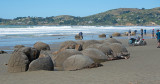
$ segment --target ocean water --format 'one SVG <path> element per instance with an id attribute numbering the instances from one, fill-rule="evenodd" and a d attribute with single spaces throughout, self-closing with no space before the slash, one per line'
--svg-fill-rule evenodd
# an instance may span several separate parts
<path id="1" fill-rule="evenodd" d="M 12 48 L 14 47 L 12 46 L 18 45 L 33 46 L 34 43 L 38 41 L 40 41 L 44 42 L 48 44 L 52 44 L 54 43 L 61 42 L 69 40 L 75 40 L 74 37 L 77 33 L 82 32 L 83 32 L 84 36 L 84 40 L 97 39 L 95 40 L 106 39 L 104 38 L 98 38 L 98 35 L 104 33 L 108 36 L 115 32 L 119 32 L 121 33 L 128 32 L 129 29 L 133 30 L 131 31 L 137 30 L 139 34 L 140 33 L 140 29 L 146 29 L 147 31 L 147 33 L 151 33 L 151 30 L 154 29 L 160 29 L 160 26 L 14 26 L 7 25 L 3 26 L 0 26 L 0 47 L 9 46 Z M 125 37 L 118 37 L 120 38 L 124 38 L 125 40 Z"/>

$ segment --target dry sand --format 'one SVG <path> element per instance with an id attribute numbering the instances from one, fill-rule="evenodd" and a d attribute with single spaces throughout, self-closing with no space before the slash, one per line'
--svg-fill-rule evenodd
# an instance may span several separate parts
<path id="1" fill-rule="evenodd" d="M 4 65 L 8 60 L 10 55 L 6 54 L 0 55 L 0 84 L 160 84 L 160 52 L 160 48 L 156 48 L 156 39 L 152 39 L 146 40 L 148 44 L 147 46 L 133 46 L 131 47 L 127 45 L 128 40 L 121 39 L 122 43 L 126 46 L 131 55 L 130 59 L 124 60 L 126 59 L 121 60 L 109 61 L 103 63 L 104 66 L 98 68 L 86 69 L 75 71 L 34 71 L 30 72 L 14 73 L 8 73 L 7 70 L 6 65 Z"/>

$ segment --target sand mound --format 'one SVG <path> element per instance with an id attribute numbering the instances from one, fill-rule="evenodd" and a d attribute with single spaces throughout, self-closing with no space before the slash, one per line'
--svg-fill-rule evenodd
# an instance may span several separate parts
<path id="1" fill-rule="evenodd" d="M 63 62 L 69 57 L 73 55 L 82 54 L 81 52 L 73 49 L 67 49 L 63 51 L 52 57 L 56 58 L 54 59 L 55 63 L 55 66 L 58 67 L 62 67 Z"/>
<path id="2" fill-rule="evenodd" d="M 77 70 L 82 69 L 89 66 L 95 62 L 87 56 L 79 55 L 74 55 L 69 57 L 64 61 L 63 66 L 64 70 Z"/>
<path id="3" fill-rule="evenodd" d="M 100 45 L 100 42 L 96 40 L 90 40 L 86 41 L 83 45 L 83 51 L 85 49 L 90 45 L 94 44 L 98 44 L 99 43 Z"/>
<path id="4" fill-rule="evenodd" d="M 113 38 L 109 38 L 105 41 L 107 41 L 111 43 L 118 43 L 123 44 L 121 42 Z"/>
<path id="5" fill-rule="evenodd" d="M 107 60 L 107 56 L 101 51 L 97 49 L 93 48 L 88 48 L 84 50 L 83 49 L 82 54 L 89 57 L 93 60 L 94 60 L 95 63 L 99 63 L 103 62 Z"/>
<path id="6" fill-rule="evenodd" d="M 122 45 L 118 43 L 113 43 L 110 45 L 109 46 L 113 52 L 113 56 L 115 57 L 120 56 L 129 56 L 129 53 L 127 49 Z"/>
<path id="7" fill-rule="evenodd" d="M 36 42 L 33 47 L 40 51 L 43 50 L 50 50 L 50 46 L 48 44 L 41 42 Z"/>

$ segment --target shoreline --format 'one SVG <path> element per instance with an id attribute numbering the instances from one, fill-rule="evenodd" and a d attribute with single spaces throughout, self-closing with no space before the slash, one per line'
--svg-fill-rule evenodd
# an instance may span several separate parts
<path id="1" fill-rule="evenodd" d="M 42 40 L 42 42 L 46 43 L 50 45 L 55 44 L 59 44 L 66 41 L 70 40 L 75 41 L 82 41 L 80 40 L 76 40 L 73 35 L 64 37 L 62 36 L 61 35 L 59 39 L 59 34 L 57 37 L 55 36 L 57 38 L 55 41 L 53 38 L 53 41 L 48 43 Z M 110 37 L 108 36 L 110 35 L 106 35 L 106 38 L 100 38 L 99 39 L 98 34 L 93 34 L 89 35 L 85 35 L 83 40 L 104 40 Z M 0 50 L 7 51 L 5 52 L 12 53 L 14 49 L 15 44 L 14 46 L 0 46 Z M 128 40 L 128 36 L 121 35 L 123 36 L 114 37 L 112 38 L 121 39 Z M 144 35 L 144 39 L 154 39 L 152 38 L 151 38 L 151 34 L 146 34 L 148 35 Z M 24 46 L 28 47 L 32 47 L 34 44 L 35 43 L 39 41 L 36 41 L 36 42 L 28 44 L 24 44 Z M 135 36 L 131 36 L 132 38 L 136 38 L 137 35 L 138 36 L 140 36 L 140 34 L 138 34 Z M 16 45 L 20 45 L 22 44 L 18 44 Z"/>

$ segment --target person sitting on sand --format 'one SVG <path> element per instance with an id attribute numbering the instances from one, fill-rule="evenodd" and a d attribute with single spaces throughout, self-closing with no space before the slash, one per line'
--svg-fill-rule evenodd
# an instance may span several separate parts
<path id="1" fill-rule="evenodd" d="M 140 39 L 139 35 L 136 40 L 137 41 L 141 40 Z"/>
<path id="2" fill-rule="evenodd" d="M 158 47 L 156 48 L 160 48 L 160 33 L 158 29 L 157 31 L 156 36 L 158 43 Z"/>
<path id="3" fill-rule="evenodd" d="M 142 41 L 142 39 L 138 36 L 135 42 L 136 45 L 139 45 Z"/>
<path id="4" fill-rule="evenodd" d="M 130 38 L 128 43 L 131 44 L 135 43 L 136 39 L 134 38 Z"/>
<path id="5" fill-rule="evenodd" d="M 79 32 L 80 39 L 82 40 L 83 38 L 83 33 L 81 32 Z"/>
<path id="6" fill-rule="evenodd" d="M 109 35 L 109 38 L 112 38 L 112 35 Z"/>

